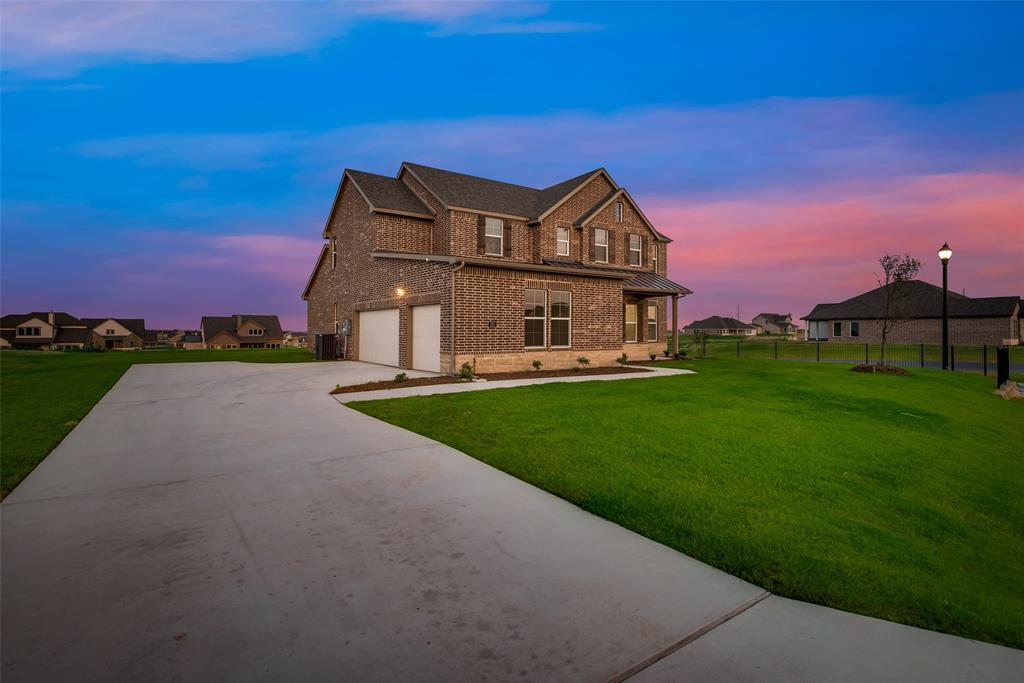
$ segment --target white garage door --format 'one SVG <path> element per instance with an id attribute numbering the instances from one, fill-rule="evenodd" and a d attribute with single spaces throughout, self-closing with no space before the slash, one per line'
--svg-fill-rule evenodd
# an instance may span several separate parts
<path id="1" fill-rule="evenodd" d="M 384 309 L 386 310 L 363 311 L 359 313 L 359 359 L 363 361 L 395 366 L 399 366 L 399 309 Z"/>
<path id="2" fill-rule="evenodd" d="M 435 372 L 440 372 L 440 305 L 425 305 L 412 308 L 412 365 L 413 369 Z"/>

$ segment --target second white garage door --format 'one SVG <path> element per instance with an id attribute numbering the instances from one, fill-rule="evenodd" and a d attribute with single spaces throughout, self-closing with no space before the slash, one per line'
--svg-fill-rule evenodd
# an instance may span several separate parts
<path id="1" fill-rule="evenodd" d="M 399 309 L 384 309 L 386 310 L 363 311 L 359 313 L 359 360 L 393 366 L 399 366 Z"/>
<path id="2" fill-rule="evenodd" d="M 412 365 L 413 369 L 435 372 L 440 372 L 440 305 L 425 305 L 412 307 Z"/>

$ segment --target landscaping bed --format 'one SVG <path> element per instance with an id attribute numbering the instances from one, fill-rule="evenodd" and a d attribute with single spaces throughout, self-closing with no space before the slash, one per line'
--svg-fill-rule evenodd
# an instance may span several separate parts
<path id="1" fill-rule="evenodd" d="M 493 381 L 519 379 L 530 379 L 554 377 L 585 376 L 649 372 L 645 369 L 633 367 L 597 367 L 593 368 L 549 370 L 540 370 L 476 374 L 478 380 Z M 346 386 L 338 386 L 329 393 L 333 395 L 360 392 L 467 382 L 472 381 L 459 376 L 435 376 L 407 379 L 403 381 L 389 380 L 376 381 Z"/>

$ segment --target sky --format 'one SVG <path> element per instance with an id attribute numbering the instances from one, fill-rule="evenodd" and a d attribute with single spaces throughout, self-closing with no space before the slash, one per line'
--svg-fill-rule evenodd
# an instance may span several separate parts
<path id="1" fill-rule="evenodd" d="M 658 229 L 670 237 L 669 276 L 695 292 L 680 303 L 684 322 L 716 314 L 748 320 L 762 311 L 806 315 L 815 303 L 842 300 L 875 286 L 881 254 L 907 252 L 923 260 L 922 280 L 941 281 L 936 251 L 945 240 L 953 247 L 949 286 L 970 296 L 1024 296 L 1024 3 L 796 4 L 600 3 L 2 2 L 0 13 L 0 308 L 5 313 L 54 309 L 82 316 L 145 317 L 149 327 L 197 327 L 201 315 L 278 313 L 285 328 L 306 329 L 303 289 L 321 246 L 321 231 L 344 167 L 392 175 L 405 160 L 542 188 L 602 165 L 631 193 Z"/>

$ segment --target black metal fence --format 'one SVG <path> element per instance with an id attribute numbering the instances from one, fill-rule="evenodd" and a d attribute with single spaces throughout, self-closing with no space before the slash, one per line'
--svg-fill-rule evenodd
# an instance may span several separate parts
<path id="1" fill-rule="evenodd" d="M 708 341 L 707 356 L 711 358 L 730 358 L 868 364 L 884 363 L 892 366 L 942 369 L 942 346 L 937 344 L 886 344 L 884 348 L 879 344 L 834 342 L 802 342 L 745 340 L 733 341 Z M 951 345 L 949 349 L 950 370 L 995 375 L 997 345 Z M 1024 346 L 1009 347 L 1011 373 L 1024 373 Z M 691 344 L 690 353 L 700 354 Z"/>

